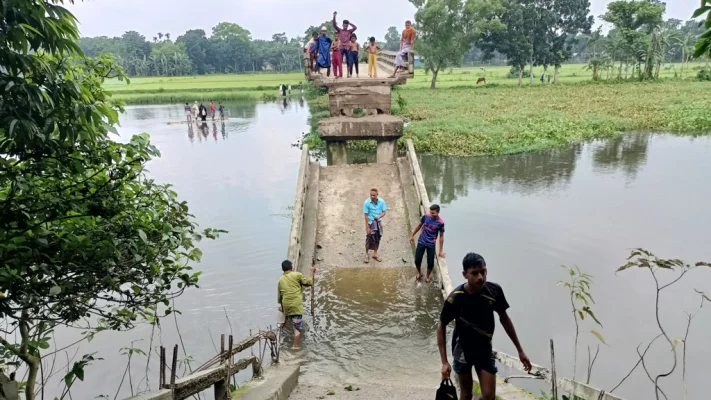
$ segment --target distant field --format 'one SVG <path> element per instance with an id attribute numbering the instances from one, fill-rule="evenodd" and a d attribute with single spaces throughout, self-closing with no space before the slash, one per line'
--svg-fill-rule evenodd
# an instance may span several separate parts
<path id="1" fill-rule="evenodd" d="M 511 66 L 484 66 L 482 67 L 456 68 L 450 70 L 440 71 L 436 84 L 438 88 L 443 88 L 476 85 L 476 80 L 480 77 L 486 78 L 487 84 L 508 85 L 518 85 L 518 78 L 513 79 L 507 78 Z M 559 83 L 574 83 L 592 80 L 592 71 L 585 70 L 585 64 L 566 64 L 560 69 L 559 78 Z M 410 89 L 429 88 L 431 83 L 431 74 L 425 74 L 424 70 L 417 69 L 414 78 L 409 80 L 403 89 Z M 660 73 L 660 78 L 672 78 L 681 76 L 681 64 L 666 64 Z M 684 72 L 684 78 L 696 76 L 697 71 L 691 68 L 704 65 L 700 63 L 692 63 Z M 543 67 L 534 67 L 534 85 L 541 85 L 540 76 L 544 72 Z M 523 85 L 530 85 L 530 76 L 524 75 Z M 603 70 L 600 74 L 600 79 L 605 80 L 608 72 Z M 617 76 L 617 69 L 609 73 L 613 78 Z M 552 83 L 554 70 L 549 68 Z M 621 75 L 625 76 L 624 68 Z M 632 74 L 630 68 L 628 75 Z"/>
<path id="2" fill-rule="evenodd" d="M 217 101 L 258 99 L 277 95 L 277 89 L 280 84 L 292 85 L 294 95 L 299 82 L 305 81 L 301 72 L 285 73 L 229 74 L 175 77 L 154 77 L 132 78 L 130 84 L 116 80 L 107 81 L 105 87 L 114 93 L 116 97 L 122 99 L 130 104 L 139 103 L 170 103 L 199 100 L 203 101 L 212 99 Z M 475 87 L 478 77 L 485 77 L 488 85 L 516 86 L 519 80 L 507 78 L 510 67 L 504 66 L 492 67 L 482 67 L 457 68 L 440 72 L 437 83 L 437 88 L 466 87 Z M 568 64 L 561 68 L 559 79 L 562 84 L 590 81 L 593 73 L 585 70 L 583 64 Z M 415 78 L 400 88 L 404 90 L 430 88 L 431 76 L 422 69 L 417 69 Z M 681 64 L 669 64 L 661 70 L 660 78 L 673 78 L 681 74 Z M 692 64 L 684 73 L 685 78 L 695 76 L 697 71 L 692 67 L 698 67 L 702 64 Z M 540 85 L 540 76 L 544 69 L 538 66 L 534 71 L 534 85 Z M 603 81 L 607 76 L 607 71 L 600 71 L 600 76 Z M 523 85 L 529 85 L 529 79 L 526 75 Z"/>

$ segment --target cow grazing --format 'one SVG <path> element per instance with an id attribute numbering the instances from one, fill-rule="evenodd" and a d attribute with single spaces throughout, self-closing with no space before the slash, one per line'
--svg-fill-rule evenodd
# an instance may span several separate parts
<path id="1" fill-rule="evenodd" d="M 476 83 L 478 86 L 478 84 L 484 82 L 482 83 L 486 84 L 486 79 L 484 77 L 480 77 L 480 79 L 479 77 Z"/>

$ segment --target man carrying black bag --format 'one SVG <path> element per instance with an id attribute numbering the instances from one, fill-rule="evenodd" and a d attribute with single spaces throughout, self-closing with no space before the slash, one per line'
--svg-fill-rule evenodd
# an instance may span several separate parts
<path id="1" fill-rule="evenodd" d="M 501 287 L 497 284 L 486 281 L 487 273 L 486 263 L 481 255 L 469 252 L 463 260 L 463 275 L 467 282 L 457 288 L 449 295 L 444 304 L 437 330 L 438 345 L 442 363 L 442 381 L 450 379 L 452 367 L 447 359 L 446 342 L 446 326 L 453 320 L 457 320 L 452 339 L 453 367 L 459 378 L 460 400 L 471 400 L 473 383 L 472 368 L 476 371 L 480 383 L 483 400 L 495 400 L 497 370 L 493 353 L 492 342 L 495 325 L 493 312 L 499 313 L 499 319 L 506 332 L 519 352 L 519 358 L 527 372 L 531 370 L 531 363 L 520 344 L 512 321 L 506 312 L 509 307 Z"/>

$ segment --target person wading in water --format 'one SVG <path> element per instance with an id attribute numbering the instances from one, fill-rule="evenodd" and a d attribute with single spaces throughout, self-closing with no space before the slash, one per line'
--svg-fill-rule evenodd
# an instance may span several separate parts
<path id="1" fill-rule="evenodd" d="M 387 206 L 384 200 L 379 198 L 378 189 L 374 188 L 370 192 L 370 197 L 365 200 L 363 208 L 364 215 L 367 234 L 365 247 L 366 251 L 364 262 L 369 264 L 370 258 L 370 251 L 373 250 L 373 259 L 379 262 L 383 261 L 378 255 L 379 246 L 383 233 L 383 227 L 382 220 L 386 214 L 387 210 Z"/>
<path id="2" fill-rule="evenodd" d="M 303 300 L 303 286 L 314 286 L 316 269 L 315 265 L 311 265 L 311 279 L 307 278 L 301 273 L 293 270 L 292 261 L 286 260 L 282 262 L 282 268 L 283 274 L 279 280 L 278 285 L 278 309 L 286 315 L 286 320 L 291 322 L 294 330 L 294 342 L 292 349 L 298 348 L 303 327 L 303 315 L 304 311 Z"/>

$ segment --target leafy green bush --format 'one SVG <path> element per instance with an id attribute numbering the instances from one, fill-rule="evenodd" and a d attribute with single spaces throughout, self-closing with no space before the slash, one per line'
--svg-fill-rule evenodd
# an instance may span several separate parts
<path id="1" fill-rule="evenodd" d="M 697 75 L 697 79 L 701 81 L 711 81 L 711 68 L 703 67 L 705 68 L 700 69 Z"/>
<path id="2" fill-rule="evenodd" d="M 507 79 L 518 79 L 519 77 L 519 71 L 517 67 L 514 66 L 513 65 L 506 76 Z M 527 77 L 530 76 L 530 70 L 528 69 L 524 69 L 523 72 L 523 77 Z"/>

